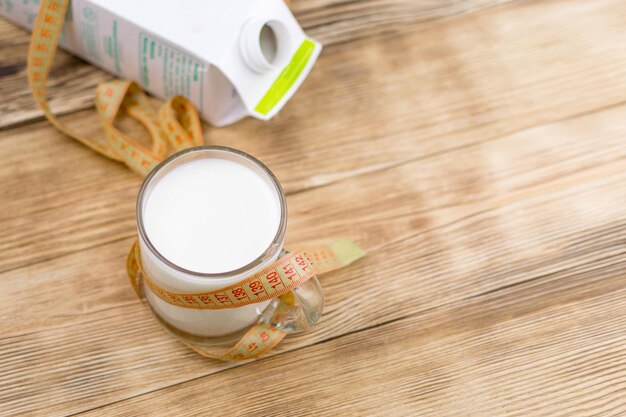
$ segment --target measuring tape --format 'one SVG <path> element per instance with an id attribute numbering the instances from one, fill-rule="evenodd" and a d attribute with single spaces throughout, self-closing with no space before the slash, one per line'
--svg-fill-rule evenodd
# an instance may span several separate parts
<path id="1" fill-rule="evenodd" d="M 140 278 L 152 292 L 164 301 L 175 306 L 191 309 L 223 309 L 234 308 L 278 298 L 279 304 L 271 321 L 276 322 L 282 311 L 296 303 L 292 290 L 296 287 L 314 276 L 344 267 L 364 256 L 365 252 L 349 239 L 342 239 L 327 245 L 319 245 L 298 250 L 283 257 L 261 271 L 235 284 L 211 292 L 189 293 L 178 293 L 167 290 L 160 286 L 141 269 L 141 257 L 138 242 L 134 243 L 127 259 L 127 267 L 130 283 L 138 297 L 142 299 L 140 283 Z M 221 353 L 212 352 L 204 347 L 182 340 L 181 341 L 204 356 L 224 360 L 247 360 L 265 353 L 282 340 L 286 333 L 265 323 L 258 323 L 251 327 L 238 343 L 233 348 Z"/>
<path id="2" fill-rule="evenodd" d="M 332 243 L 304 248 L 288 254 L 261 271 L 235 284 L 211 292 L 191 293 L 180 293 L 169 291 L 159 285 L 143 272 L 143 279 L 150 290 L 165 302 L 180 307 L 191 309 L 213 310 L 235 308 L 266 301 L 286 294 L 315 275 L 321 274 L 344 267 L 364 256 L 364 252 L 349 239 L 342 239 Z M 137 281 L 135 277 L 141 264 L 139 246 L 135 243 L 128 257 L 128 268 L 132 286 L 137 293 Z"/>
<path id="3" fill-rule="evenodd" d="M 34 25 L 28 55 L 28 79 L 34 98 L 48 120 L 60 131 L 108 158 L 123 162 L 132 170 L 145 176 L 168 154 L 168 145 L 176 151 L 203 144 L 201 125 L 196 109 L 188 100 L 180 96 L 174 97 L 164 103 L 158 111 L 154 109 L 140 87 L 135 82 L 116 80 L 99 85 L 96 91 L 95 104 L 105 136 L 105 143 L 103 144 L 73 132 L 60 122 L 50 110 L 46 99 L 46 89 L 48 77 L 56 51 L 69 0 L 42 0 Z M 124 112 L 134 119 L 143 124 L 150 134 L 152 145 L 149 150 L 114 127 L 114 121 L 120 112 Z"/>
<path id="4" fill-rule="evenodd" d="M 169 147 L 176 151 L 203 144 L 202 128 L 196 109 L 188 100 L 180 96 L 173 97 L 163 104 L 157 112 L 151 104 L 139 85 L 132 81 L 116 80 L 99 85 L 96 91 L 95 104 L 104 133 L 106 143 L 100 143 L 76 133 L 62 124 L 49 108 L 46 96 L 47 81 L 55 55 L 69 0 L 42 0 L 34 26 L 28 54 L 28 78 L 34 99 L 52 125 L 60 131 L 108 158 L 125 163 L 132 170 L 144 176 L 166 157 Z M 142 271 L 138 243 L 134 243 L 127 260 L 127 270 L 131 285 L 137 295 L 141 300 L 140 279 L 156 295 L 169 304 L 188 309 L 217 309 L 234 308 L 278 298 L 279 303 L 275 315 L 293 305 L 295 300 L 292 290 L 313 276 L 346 266 L 365 255 L 363 251 L 350 240 L 344 239 L 333 243 L 298 250 L 281 258 L 260 272 L 236 284 L 215 291 L 200 293 L 177 293 L 164 289 Z M 263 323 L 257 323 L 251 327 L 235 346 L 224 352 L 213 352 L 202 346 L 183 340 L 185 344 L 204 356 L 224 360 L 247 360 L 266 353 L 283 339 L 287 332 Z M 150 134 L 152 144 L 149 150 L 116 128 L 113 122 L 122 111 L 142 124 Z"/>

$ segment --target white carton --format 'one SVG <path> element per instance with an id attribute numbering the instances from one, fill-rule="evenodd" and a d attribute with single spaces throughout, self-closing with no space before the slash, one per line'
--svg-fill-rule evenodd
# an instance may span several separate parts
<path id="1" fill-rule="evenodd" d="M 130 0 L 71 0 L 60 42 L 61 47 L 120 77 L 136 81 L 155 96 L 166 98 L 181 94 L 193 102 L 204 119 L 217 126 L 230 124 L 247 115 L 266 120 L 275 115 L 295 92 L 309 72 L 321 50 L 321 45 L 306 36 L 286 5 L 282 0 Z M 0 14 L 21 26 L 31 28 L 38 10 L 39 0 L 0 0 Z"/>

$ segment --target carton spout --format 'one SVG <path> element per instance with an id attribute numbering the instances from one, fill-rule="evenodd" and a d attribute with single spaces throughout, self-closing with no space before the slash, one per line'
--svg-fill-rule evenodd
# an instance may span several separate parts
<path id="1" fill-rule="evenodd" d="M 288 54 L 291 48 L 289 31 L 283 23 L 277 20 L 268 20 L 256 18 L 248 21 L 244 26 L 239 40 L 240 52 L 244 62 L 253 71 L 261 74 L 278 68 L 284 65 L 288 58 Z"/>
<path id="2" fill-rule="evenodd" d="M 276 114 L 297 90 L 310 71 L 323 47 L 317 42 L 307 37 L 287 7 L 281 2 L 266 3 L 265 7 L 256 9 L 243 21 L 235 49 L 229 59 L 220 62 L 220 68 L 236 89 L 246 114 L 262 120 L 268 120 Z M 275 7 L 268 7 L 271 3 Z"/>

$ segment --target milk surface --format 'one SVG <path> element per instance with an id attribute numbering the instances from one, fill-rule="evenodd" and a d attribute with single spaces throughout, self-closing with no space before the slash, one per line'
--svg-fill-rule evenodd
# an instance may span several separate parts
<path id="1" fill-rule="evenodd" d="M 189 161 L 175 168 L 159 180 L 147 198 L 143 211 L 143 221 L 148 238 L 156 249 L 167 259 L 176 265 L 195 272 L 208 273 L 222 273 L 232 271 L 248 264 L 261 255 L 273 241 L 280 223 L 280 203 L 277 191 L 253 170 L 234 161 L 216 158 L 207 158 Z"/>

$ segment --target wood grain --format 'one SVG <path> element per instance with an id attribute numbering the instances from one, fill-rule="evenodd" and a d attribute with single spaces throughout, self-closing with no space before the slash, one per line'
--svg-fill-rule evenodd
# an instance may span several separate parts
<path id="1" fill-rule="evenodd" d="M 603 112 L 587 120 L 575 119 L 512 136 L 502 143 L 490 142 L 455 153 L 459 159 L 476 163 L 449 175 L 450 160 L 447 154 L 418 170 L 404 165 L 388 171 L 389 178 L 400 178 L 411 172 L 435 174 L 418 183 L 415 193 L 428 183 L 437 189 L 423 193 L 435 206 L 387 218 L 388 205 L 354 213 L 354 196 L 343 187 L 349 183 L 356 192 L 375 192 L 375 182 L 392 183 L 380 175 L 353 181 L 316 189 L 290 197 L 289 205 L 304 213 L 310 200 L 324 201 L 342 216 L 335 222 L 320 222 L 316 212 L 309 223 L 290 225 L 290 233 L 330 237 L 345 230 L 345 223 L 360 231 L 372 231 L 357 238 L 372 254 L 351 269 L 323 277 L 328 304 L 322 324 L 316 331 L 287 339 L 273 354 L 281 353 L 340 336 L 527 281 L 550 282 L 557 273 L 576 273 L 594 264 L 617 263 L 624 259 L 626 230 L 625 193 L 619 186 L 626 178 L 622 170 L 624 157 L 612 163 L 614 148 L 607 144 L 605 157 L 584 151 L 572 157 L 572 168 L 581 166 L 580 158 L 590 157 L 603 163 L 581 173 L 569 170 L 561 152 L 553 152 L 544 140 L 550 132 L 580 132 L 599 131 L 598 126 L 611 125 Z M 30 288 L 23 277 L 40 277 L 36 302 L 25 300 L 26 305 L 15 304 L 9 317 L 23 325 L 18 329 L 7 328 L 5 364 L 9 367 L 3 382 L 5 387 L 19 387 L 0 398 L 13 412 L 50 410 L 60 413 L 78 411 L 214 373 L 229 366 L 205 361 L 163 334 L 134 299 L 124 277 L 123 260 L 131 241 L 126 239 L 4 274 L 0 278 L 16 293 L 6 292 L 4 301 L 22 299 L 19 295 Z M 506 154 L 505 167 L 520 167 L 522 172 L 503 171 L 501 180 L 488 183 L 495 194 L 476 192 L 477 200 L 459 201 L 455 193 L 466 187 L 472 172 L 481 171 L 486 160 L 499 161 Z M 413 224 L 411 232 L 390 233 L 382 245 L 378 231 L 383 227 L 398 231 L 406 230 L 406 224 Z M 420 198 L 404 194 L 390 206 Z M 536 171 L 552 174 L 564 170 L 552 180 L 538 177 Z M 378 224 L 370 229 L 361 227 L 368 219 Z M 352 290 L 356 284 L 364 290 L 357 298 Z M 615 110 L 614 120 L 623 117 L 625 109 Z M 396 277 L 396 285 L 388 287 L 388 275 Z M 528 154 L 511 152 L 526 147 Z M 135 383 L 140 369 L 142 384 Z M 530 169 L 532 159 L 537 162 L 535 170 Z M 32 382 L 27 375 L 41 375 Z M 497 196 L 504 193 L 509 196 L 505 201 Z M 624 137 L 621 132 L 610 132 L 617 137 Z M 529 178 L 529 183 L 520 182 L 520 177 Z M 103 374 L 105 368 L 117 371 Z M 432 196 L 442 194 L 441 201 Z"/>
<path id="2" fill-rule="evenodd" d="M 207 361 L 164 334 L 134 297 L 125 277 L 124 259 L 135 234 L 134 201 L 140 178 L 64 137 L 20 103 L 11 114 L 0 102 L 0 124 L 13 117 L 0 134 L 0 330 L 0 415 L 65 415 L 84 412 L 94 415 L 426 415 L 439 416 L 626 415 L 626 321 L 626 146 L 626 48 L 626 6 L 618 0 L 586 1 L 361 1 L 304 0 L 293 3 L 299 18 L 315 35 L 331 44 L 294 100 L 270 123 L 247 120 L 225 129 L 204 128 L 208 143 L 238 147 L 264 160 L 287 188 L 290 212 L 287 247 L 351 236 L 371 253 L 349 269 L 322 276 L 328 306 L 316 330 L 287 338 L 269 357 L 246 365 Z M 94 113 L 79 103 L 88 95 L 80 91 L 64 109 L 64 121 L 90 135 L 99 133 Z M 0 22 L 0 52 L 0 69 L 19 62 L 20 32 Z M 72 59 L 55 65 L 59 82 L 91 83 L 75 78 L 80 67 L 95 80 L 106 76 Z M 12 74 L 17 94 L 23 94 L 23 69 Z M 122 119 L 122 129 L 141 135 L 137 127 Z M 0 95 L 9 86 L 0 75 Z"/>
<path id="3" fill-rule="evenodd" d="M 626 115 L 626 105 L 614 109 L 534 129 L 397 167 L 378 173 L 288 196 L 288 204 L 291 215 L 288 230 L 287 243 L 292 247 L 322 239 L 329 240 L 342 236 L 351 236 L 368 249 L 375 250 L 395 242 L 404 242 L 412 236 L 416 243 L 425 232 L 437 233 L 439 229 L 521 201 L 572 189 L 570 198 L 584 211 L 571 220 L 586 227 L 602 225 L 621 219 L 621 191 L 587 202 L 588 196 L 577 197 L 576 186 L 581 185 L 584 190 L 606 177 L 620 178 L 626 153 L 623 144 L 626 127 L 616 128 Z M 106 246 L 101 244 L 52 260 L 13 270 L 0 275 L 0 280 L 19 292 L 5 291 L 6 312 L 12 312 L 24 324 L 39 317 L 64 316 L 68 311 L 55 311 L 55 299 L 64 291 L 88 291 L 92 280 L 105 275 L 112 277 L 105 287 L 117 289 L 113 296 L 99 290 L 94 293 L 113 300 L 127 291 L 131 302 L 132 296 L 123 279 L 118 287 L 114 285 L 118 273 L 123 273 L 123 258 L 134 235 L 133 201 L 130 194 L 127 198 L 128 236 L 119 237 Z M 26 275 L 47 278 L 39 284 L 45 288 L 37 305 L 29 308 L 30 300 L 21 301 L 20 288 L 27 290 L 30 284 L 22 279 Z M 525 218 L 511 219 L 508 223 L 517 227 L 520 239 L 540 232 L 544 224 L 530 215 Z M 24 333 L 49 327 L 54 323 L 47 321 L 37 328 L 15 328 L 11 322 L 0 323 L 2 334 L 10 334 L 12 330 Z M 534 244 L 525 250 L 510 248 L 510 255 L 532 257 L 549 249 Z M 96 271 L 89 251 L 104 255 L 102 269 Z M 93 278 L 72 282 L 66 276 L 81 275 L 86 272 Z M 561 214 L 557 209 L 546 214 L 555 218 L 554 228 L 558 228 Z M 577 131 L 576 147 L 571 146 L 573 136 L 563 133 Z M 99 218 L 96 213 L 85 218 Z M 93 303 L 101 308 L 102 301 Z M 83 270 L 91 264 L 91 271 Z M 550 234 L 560 233 L 551 229 Z"/>
<path id="4" fill-rule="evenodd" d="M 122 416 L 131 414 L 158 415 L 165 411 L 180 416 L 203 413 L 246 416 L 268 415 L 279 416 L 359 415 L 368 416 L 414 415 L 459 416 L 583 416 L 590 415 L 617 416 L 626 414 L 625 391 L 626 356 L 624 351 L 626 318 L 626 283 L 623 277 L 624 266 L 611 265 L 560 277 L 537 292 L 536 282 L 510 287 L 495 293 L 429 311 L 248 365 L 174 386 L 95 410 L 84 415 Z M 600 281 L 593 280 L 599 275 L 606 277 Z"/>
<path id="5" fill-rule="evenodd" d="M 505 9 L 491 9 L 480 14 L 481 32 L 473 32 L 478 17 L 468 14 L 414 34 L 375 43 L 361 42 L 348 50 L 338 47 L 321 58 L 320 66 L 283 114 L 267 125 L 251 119 L 225 129 L 205 129 L 207 143 L 237 147 L 263 160 L 278 176 L 288 193 L 337 182 L 478 142 L 489 140 L 526 128 L 618 104 L 626 97 L 626 84 L 615 81 L 626 76 L 626 34 L 618 29 L 626 24 L 626 16 L 616 2 L 570 2 L 565 21 L 560 2 L 537 5 L 514 4 Z M 43 122 L 0 133 L 0 152 L 13 162 L 0 166 L 0 197 L 8 202 L 0 219 L 0 250 L 6 254 L 0 260 L 0 271 L 129 236 L 134 233 L 133 204 L 139 180 L 121 166 L 102 159 L 72 142 Z M 68 124 L 89 135 L 99 135 L 97 119 L 91 110 L 63 118 Z M 604 40 L 600 47 L 589 48 L 589 34 Z M 538 38 L 525 37 L 529 21 Z M 576 59 L 578 71 L 571 71 L 570 60 Z M 612 15 L 612 22 L 603 22 L 601 16 Z M 30 156 L 28 164 L 20 155 L 21 151 Z M 506 31 L 501 30 L 503 20 L 509 23 Z M 380 69 L 380 62 L 390 62 L 389 66 Z M 504 67 L 485 62 L 505 62 Z M 585 24 L 586 32 L 580 32 L 578 25 Z M 539 48 L 540 38 L 549 45 Z M 54 217 L 47 214 L 54 207 Z"/>

